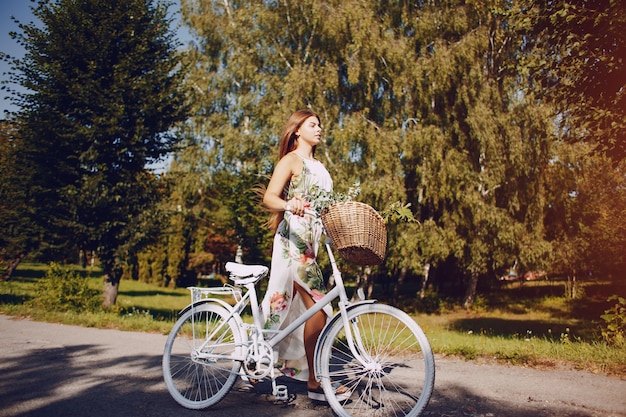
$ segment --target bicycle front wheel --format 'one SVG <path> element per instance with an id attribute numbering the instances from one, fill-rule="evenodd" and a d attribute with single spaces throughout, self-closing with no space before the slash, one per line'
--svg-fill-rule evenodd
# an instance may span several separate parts
<path id="1" fill-rule="evenodd" d="M 318 362 L 320 380 L 328 401 L 337 415 L 345 417 L 352 416 L 405 416 L 416 417 L 424 410 L 432 394 L 435 376 L 434 358 L 428 341 L 422 330 L 412 318 L 397 308 L 381 304 L 364 304 L 355 307 L 348 311 L 348 320 L 355 347 L 354 352 L 349 347 L 343 320 L 339 317 L 331 326 L 320 346 Z"/>
<path id="2" fill-rule="evenodd" d="M 229 316 L 228 310 L 216 304 L 207 303 L 195 307 L 184 313 L 176 322 L 166 341 L 162 363 L 164 379 L 171 396 L 182 406 L 191 409 L 202 409 L 216 404 L 228 393 L 238 377 L 241 361 L 236 360 L 242 345 L 241 334 L 235 318 Z"/>

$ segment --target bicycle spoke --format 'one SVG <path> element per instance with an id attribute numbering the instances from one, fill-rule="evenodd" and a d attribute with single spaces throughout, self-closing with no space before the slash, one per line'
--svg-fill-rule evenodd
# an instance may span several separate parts
<path id="1" fill-rule="evenodd" d="M 237 347 L 241 345 L 238 329 L 232 318 L 224 308 L 217 305 L 203 304 L 187 312 L 178 320 L 168 338 L 163 359 L 163 373 L 168 390 L 175 400 L 186 408 L 197 409 L 209 407 L 222 399 L 233 385 L 238 375 L 240 363 L 234 360 Z"/>
<path id="2" fill-rule="evenodd" d="M 401 311 L 389 306 L 374 304 L 360 306 L 349 312 L 350 330 L 355 341 L 355 351 L 351 350 L 342 320 L 338 319 L 324 341 L 318 354 L 325 358 L 322 362 L 322 383 L 334 411 L 340 416 L 407 416 L 416 417 L 425 408 L 432 392 L 434 381 L 434 360 L 426 338 L 417 324 Z M 351 391 L 351 398 L 340 401 L 333 395 L 332 382 L 338 382 Z"/>

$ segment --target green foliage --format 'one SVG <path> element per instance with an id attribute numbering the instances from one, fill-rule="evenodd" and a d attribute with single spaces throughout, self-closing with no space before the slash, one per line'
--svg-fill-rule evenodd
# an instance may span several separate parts
<path id="1" fill-rule="evenodd" d="M 616 163 L 626 157 L 626 98 L 622 92 L 626 83 L 626 67 L 622 64 L 626 42 L 622 30 L 626 25 L 626 4 L 622 1 L 563 0 L 547 2 L 524 0 L 518 25 L 526 36 L 522 50 L 524 58 L 519 66 L 521 72 L 529 75 L 533 81 L 531 85 L 537 90 L 541 90 L 541 97 L 555 106 L 560 117 L 555 119 L 561 126 L 565 141 L 575 144 L 582 141 L 592 145 L 597 153 L 605 153 Z"/>
<path id="2" fill-rule="evenodd" d="M 41 22 L 21 25 L 22 33 L 14 35 L 27 49 L 24 58 L 14 61 L 10 80 L 26 88 L 27 93 L 15 93 L 14 99 L 20 108 L 16 116 L 19 121 L 16 164 L 25 172 L 27 198 L 34 210 L 34 218 L 45 233 L 43 239 L 59 258 L 60 248 L 97 250 L 108 280 L 115 286 L 121 275 L 123 260 L 148 242 L 151 234 L 146 217 L 160 196 L 156 177 L 145 166 L 160 159 L 173 150 L 179 141 L 172 128 L 187 117 L 187 97 L 181 83 L 185 74 L 167 12 L 167 4 L 150 0 L 59 0 L 38 2 L 32 12 Z"/>
<path id="3" fill-rule="evenodd" d="M 499 360 L 508 363 L 516 365 L 522 365 L 530 363 L 533 359 L 531 355 L 527 353 L 523 353 L 518 351 L 497 351 L 496 356 Z"/>
<path id="4" fill-rule="evenodd" d="M 338 196 L 351 184 L 360 183 L 360 200 L 380 210 L 388 221 L 389 243 L 387 262 L 375 272 L 391 277 L 423 275 L 424 268 L 432 268 L 427 284 L 444 296 L 464 293 L 467 306 L 477 300 L 476 291 L 491 287 L 502 270 L 517 261 L 521 270 L 549 270 L 584 279 L 582 271 L 621 278 L 626 254 L 624 171 L 624 71 L 623 1 L 562 0 L 551 2 L 490 0 L 486 2 L 384 2 L 369 0 L 274 2 L 181 1 L 182 15 L 197 40 L 184 55 L 172 54 L 176 45 L 168 28 L 163 4 L 150 1 L 45 1 L 35 10 L 44 25 L 28 26 L 16 37 L 28 47 L 25 60 L 15 62 L 14 80 L 35 93 L 18 96 L 22 108 L 16 152 L 0 153 L 0 227 L 1 256 L 8 259 L 42 241 L 55 253 L 97 247 L 110 275 L 126 260 L 130 278 L 163 283 L 186 282 L 197 274 L 217 270 L 241 247 L 245 262 L 269 262 L 271 238 L 264 224 L 266 214 L 254 191 L 267 180 L 275 161 L 279 130 L 293 110 L 307 106 L 321 115 L 325 135 L 315 154 L 330 170 Z M 157 182 L 143 167 L 176 147 L 182 138 L 185 144 L 176 153 L 170 171 Z M 178 130 L 169 129 L 185 117 L 186 99 L 192 103 L 192 119 Z M 3 137 L 2 150 L 13 147 Z"/>
<path id="5" fill-rule="evenodd" d="M 402 203 L 401 201 L 397 201 L 390 204 L 382 210 L 381 215 L 386 223 L 401 222 L 418 222 L 410 208 L 412 203 Z"/>
<path id="6" fill-rule="evenodd" d="M 611 295 L 607 300 L 608 302 L 615 301 L 614 305 L 605 311 L 601 317 L 604 323 L 602 334 L 607 343 L 617 346 L 622 346 L 626 345 L 626 298 L 615 295 Z"/>
<path id="7" fill-rule="evenodd" d="M 441 313 L 442 309 L 443 301 L 437 293 L 433 291 L 426 291 L 423 297 L 418 297 L 417 295 L 414 304 L 416 311 L 421 313 L 428 314 L 436 314 Z"/>
<path id="8" fill-rule="evenodd" d="M 321 3 L 309 0 L 294 4 L 245 2 L 236 7 L 218 1 L 182 2 L 182 14 L 201 41 L 189 56 L 193 63 L 189 78 L 198 93 L 192 123 L 194 137 L 206 137 L 208 169 L 232 172 L 228 186 L 240 190 L 244 180 L 255 174 L 258 182 L 272 170 L 272 148 L 288 115 L 297 108 L 309 107 L 321 114 L 325 136 L 315 155 L 329 168 L 338 193 L 357 181 L 362 186 L 359 200 L 384 211 L 391 200 L 405 202 L 390 214 L 400 219 L 417 219 L 418 223 L 390 222 L 388 229 L 390 240 L 386 269 L 389 276 L 407 271 L 419 274 L 427 263 L 443 277 L 459 270 L 467 274 L 458 283 L 476 278 L 467 290 L 474 294 L 478 280 L 488 280 L 492 272 L 520 256 L 524 265 L 532 266 L 546 254 L 541 227 L 543 204 L 542 169 L 550 157 L 549 114 L 516 82 L 522 79 L 513 71 L 516 48 L 522 40 L 505 21 L 518 13 L 515 5 L 507 1 L 484 5 L 474 2 L 381 3 L 374 1 L 334 1 Z"/>
<path id="9" fill-rule="evenodd" d="M 312 186 L 310 194 L 306 198 L 313 206 L 319 215 L 326 209 L 332 205 L 353 200 L 356 195 L 350 191 L 348 194 L 331 191 L 326 191 L 316 186 Z"/>
<path id="10" fill-rule="evenodd" d="M 37 247 L 39 240 L 39 233 L 32 215 L 33 209 L 29 201 L 27 191 L 29 187 L 28 178 L 22 167 L 17 164 L 17 153 L 16 144 L 18 140 L 17 124 L 10 120 L 0 120 L 0 280 L 7 280 L 11 278 L 12 273 L 23 257 Z"/>
<path id="11" fill-rule="evenodd" d="M 138 260 L 137 265 L 138 271 L 138 275 L 137 279 L 142 282 L 149 283 L 153 283 L 162 286 L 168 286 L 169 282 L 165 271 L 166 259 L 167 253 L 157 243 L 142 250 L 138 255 Z"/>
<path id="12" fill-rule="evenodd" d="M 580 279 L 581 271 L 587 271 L 599 276 L 613 276 L 619 280 L 626 264 L 626 210 L 626 194 L 624 190 L 626 179 L 623 174 L 626 164 L 623 160 L 615 169 L 609 158 L 593 154 L 593 149 L 586 145 L 560 147 L 558 156 L 548 170 L 548 188 L 552 203 L 546 211 L 545 225 L 547 237 L 554 242 L 554 269 Z"/>
<path id="13" fill-rule="evenodd" d="M 462 345 L 460 346 L 456 346 L 455 348 L 451 349 L 451 354 L 460 356 L 467 360 L 473 360 L 477 358 L 477 350 L 475 346 Z"/>
<path id="14" fill-rule="evenodd" d="M 102 303 L 102 296 L 100 291 L 89 287 L 87 279 L 81 276 L 72 268 L 68 267 L 64 267 L 56 263 L 50 263 L 49 268 L 45 276 L 39 283 L 36 288 L 36 292 L 34 297 L 30 302 L 34 307 L 43 309 L 47 311 L 78 312 L 94 312 L 99 310 Z"/>

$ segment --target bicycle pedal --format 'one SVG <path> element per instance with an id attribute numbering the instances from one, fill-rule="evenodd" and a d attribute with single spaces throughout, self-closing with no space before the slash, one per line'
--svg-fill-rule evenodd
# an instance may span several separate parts
<path id="1" fill-rule="evenodd" d="M 289 400 L 288 389 L 286 385 L 276 385 L 274 395 L 277 401 L 287 401 Z"/>

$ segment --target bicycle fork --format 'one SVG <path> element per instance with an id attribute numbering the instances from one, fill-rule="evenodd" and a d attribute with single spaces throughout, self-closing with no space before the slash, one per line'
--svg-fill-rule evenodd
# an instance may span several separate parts
<path id="1" fill-rule="evenodd" d="M 333 276 L 341 291 L 339 291 L 339 307 L 342 321 L 344 325 L 346 340 L 351 352 L 356 360 L 366 368 L 370 368 L 374 364 L 374 360 L 368 355 L 363 343 L 357 324 L 359 324 L 355 318 L 351 322 L 348 317 L 348 307 L 352 305 L 348 300 L 343 281 L 342 275 L 337 266 L 336 261 L 331 249 L 329 239 L 327 239 L 325 243 L 329 257 L 333 272 Z M 361 288 L 357 293 L 361 300 L 365 302 L 365 296 Z"/>

